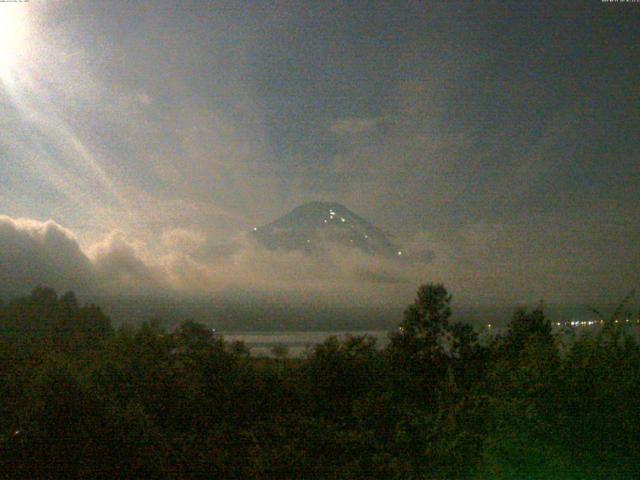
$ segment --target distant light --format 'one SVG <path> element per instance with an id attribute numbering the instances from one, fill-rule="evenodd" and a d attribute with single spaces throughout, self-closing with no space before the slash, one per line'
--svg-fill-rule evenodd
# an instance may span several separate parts
<path id="1" fill-rule="evenodd" d="M 327 219 L 324 219 L 323 222 L 326 223 L 328 222 Z"/>
<path id="2" fill-rule="evenodd" d="M 345 218 L 341 217 L 341 220 L 343 223 L 346 222 Z"/>
<path id="3" fill-rule="evenodd" d="M 402 251 L 398 251 L 397 253 L 399 257 L 400 256 L 402 255 Z"/>
<path id="4" fill-rule="evenodd" d="M 257 227 L 255 227 L 254 226 L 253 231 L 257 231 Z"/>
<path id="5" fill-rule="evenodd" d="M 490 323 L 486 326 L 488 326 L 488 328 L 492 328 L 492 324 Z"/>
<path id="6" fill-rule="evenodd" d="M 368 235 L 365 234 L 364 237 L 366 239 L 368 239 Z"/>
<path id="7" fill-rule="evenodd" d="M 309 239 L 307 239 L 306 242 L 309 243 L 312 241 Z"/>

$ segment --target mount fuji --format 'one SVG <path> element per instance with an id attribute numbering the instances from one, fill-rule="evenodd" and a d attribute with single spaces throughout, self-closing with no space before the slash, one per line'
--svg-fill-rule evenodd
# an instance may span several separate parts
<path id="1" fill-rule="evenodd" d="M 317 253 L 332 245 L 337 245 L 357 249 L 367 254 L 389 257 L 399 257 L 403 256 L 403 251 L 389 239 L 385 232 L 339 203 L 315 201 L 303 204 L 273 222 L 263 226 L 254 228 L 250 233 L 261 245 L 271 250 L 301 251 L 307 254 Z"/>

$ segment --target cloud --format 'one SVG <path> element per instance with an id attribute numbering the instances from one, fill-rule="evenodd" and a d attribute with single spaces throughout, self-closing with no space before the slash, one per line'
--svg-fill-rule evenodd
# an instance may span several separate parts
<path id="1" fill-rule="evenodd" d="M 422 232 L 399 240 L 404 250 L 401 258 L 386 258 L 369 255 L 356 249 L 329 243 L 312 256 L 298 251 L 267 250 L 246 235 L 226 244 L 214 244 L 203 232 L 183 228 L 169 229 L 153 243 L 130 238 L 120 231 L 113 231 L 83 251 L 74 233 L 50 220 L 46 222 L 0 216 L 0 296 L 5 297 L 26 293 L 38 284 L 50 285 L 60 291 L 73 290 L 88 297 L 119 296 L 171 297 L 185 299 L 200 298 L 246 302 L 264 295 L 283 305 L 304 299 L 314 305 L 402 306 L 411 301 L 415 287 L 424 282 L 442 282 L 454 293 L 458 304 L 510 305 L 536 302 L 542 299 L 551 303 L 592 302 L 616 298 L 634 286 L 629 280 L 637 276 L 637 266 L 625 260 L 629 251 L 637 252 L 637 232 L 629 225 L 611 225 L 609 230 L 585 237 L 582 224 L 567 225 L 563 233 L 541 230 L 533 234 L 526 224 L 492 224 L 486 222 Z M 608 261 L 600 260 L 593 253 L 605 247 L 611 252 Z M 610 234 L 629 239 L 619 244 L 611 243 Z M 593 260 L 587 264 L 579 260 L 590 256 Z"/>
<path id="2" fill-rule="evenodd" d="M 220 297 L 250 298 L 257 295 L 269 295 L 293 300 L 305 297 L 320 303 L 347 304 L 383 304 L 394 303 L 400 298 L 405 299 L 401 292 L 409 285 L 408 291 L 413 290 L 416 279 L 407 265 L 391 259 L 375 257 L 351 248 L 328 244 L 311 256 L 300 251 L 268 250 L 248 237 L 244 237 L 231 244 L 203 248 L 190 254 L 183 251 L 173 251 L 160 258 L 166 277 L 170 278 L 174 288 L 188 295 L 214 294 Z"/>
<path id="3" fill-rule="evenodd" d="M 416 281 L 412 271 L 401 263 L 368 255 L 353 249 L 329 244 L 316 255 L 308 255 L 295 251 L 273 251 L 265 249 L 248 237 L 239 237 L 235 242 L 224 244 L 211 244 L 205 234 L 192 230 L 180 228 L 166 230 L 155 245 L 127 237 L 123 232 L 115 230 L 83 251 L 73 233 L 52 221 L 43 222 L 0 216 L 0 277 L 3 297 L 25 293 L 38 284 L 45 284 L 60 290 L 72 290 L 88 296 L 180 295 L 184 298 L 213 295 L 217 298 L 247 298 L 258 295 L 290 296 L 290 299 L 310 296 L 320 303 L 346 304 L 361 303 L 385 304 L 398 298 L 398 293 Z"/>
<path id="4" fill-rule="evenodd" d="M 89 249 L 89 255 L 83 251 L 73 233 L 51 220 L 44 222 L 28 219 L 14 219 L 0 214 L 0 296 L 13 296 L 26 293 L 37 285 L 48 285 L 60 291 L 73 290 L 82 295 L 140 293 L 153 291 L 157 293 L 168 288 L 159 269 L 143 259 L 140 245 L 127 240 L 121 232 L 115 231 Z"/>
<path id="5" fill-rule="evenodd" d="M 153 102 L 153 98 L 148 94 L 144 92 L 139 92 L 136 96 L 137 100 L 142 104 L 146 106 L 150 106 Z"/>
<path id="6" fill-rule="evenodd" d="M 163 231 L 161 240 L 164 246 L 169 249 L 178 249 L 182 251 L 192 251 L 201 248 L 207 241 L 206 235 L 201 232 L 183 228 L 176 228 Z"/>
<path id="7" fill-rule="evenodd" d="M 378 270 L 374 269 L 365 268 L 356 272 L 358 278 L 365 283 L 384 284 L 394 284 L 403 283 L 407 280 L 403 276 L 381 269 Z"/>
<path id="8" fill-rule="evenodd" d="M 99 287 L 104 292 L 124 294 L 136 294 L 161 291 L 167 288 L 161 270 L 155 268 L 147 261 L 143 260 L 144 254 L 143 250 L 144 246 L 139 243 L 130 242 L 122 231 L 113 231 L 102 241 L 97 243 L 91 247 L 90 253 Z"/>
<path id="9" fill-rule="evenodd" d="M 42 222 L 26 219 L 14 219 L 0 214 L 0 294 L 11 295 L 24 292 L 39 284 L 45 284 L 61 290 L 73 289 L 85 291 L 93 285 L 92 267 L 91 263 L 81 250 L 73 234 L 53 221 Z"/>
<path id="10" fill-rule="evenodd" d="M 345 118 L 335 121 L 329 128 L 330 131 L 339 135 L 354 135 L 369 132 L 377 128 L 384 120 L 382 117 L 375 117 L 361 118 L 353 117 L 351 118 Z"/>

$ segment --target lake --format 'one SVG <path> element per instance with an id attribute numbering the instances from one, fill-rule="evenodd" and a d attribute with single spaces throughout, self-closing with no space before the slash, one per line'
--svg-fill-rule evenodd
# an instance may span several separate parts
<path id="1" fill-rule="evenodd" d="M 227 341 L 243 341 L 254 356 L 273 356 L 271 349 L 275 346 L 281 345 L 288 349 L 288 356 L 297 357 L 303 354 L 307 349 L 323 342 L 331 336 L 336 336 L 341 340 L 348 336 L 362 336 L 367 335 L 376 338 L 378 347 L 383 348 L 389 344 L 389 330 L 347 330 L 343 331 L 282 331 L 260 332 L 245 332 L 217 331 Z M 580 336 L 586 334 L 595 334 L 600 328 L 599 323 L 594 321 L 575 321 L 552 322 L 554 333 L 569 336 L 571 331 Z M 493 336 L 507 331 L 504 327 L 498 327 L 488 324 L 474 327 L 482 342 Z M 632 320 L 628 319 L 623 321 L 621 326 L 628 332 L 634 335 L 640 335 L 640 320 Z"/>
<path id="2" fill-rule="evenodd" d="M 288 356 L 295 357 L 302 355 L 306 349 L 323 342 L 329 337 L 334 336 L 343 339 L 349 335 L 354 336 L 360 336 L 367 335 L 376 338 L 378 347 L 383 349 L 389 342 L 388 331 L 382 330 L 369 330 L 365 331 L 301 331 L 247 332 L 218 332 L 227 341 L 243 341 L 250 349 L 252 355 L 259 356 L 261 355 L 272 356 L 271 350 L 274 346 L 281 345 L 288 348 Z"/>

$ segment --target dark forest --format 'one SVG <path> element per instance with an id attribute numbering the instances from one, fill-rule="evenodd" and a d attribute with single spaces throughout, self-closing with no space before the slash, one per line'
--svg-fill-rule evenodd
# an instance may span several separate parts
<path id="1" fill-rule="evenodd" d="M 59 296 L 53 289 L 38 287 L 28 296 L 2 303 L 0 314 L 0 478 L 207 478 L 289 478 L 334 479 L 356 478 L 439 479 L 627 479 L 640 477 L 640 344 L 622 317 L 623 305 L 591 333 L 554 332 L 542 308 L 516 311 L 505 333 L 481 341 L 471 325 L 450 321 L 452 297 L 442 285 L 422 285 L 386 349 L 379 349 L 370 337 L 330 338 L 300 358 L 288 358 L 285 351 L 275 351 L 275 358 L 253 358 L 243 343 L 230 343 L 203 325 L 189 320 L 168 332 L 157 321 L 115 329 L 98 306 L 81 306 L 72 292 Z"/>

